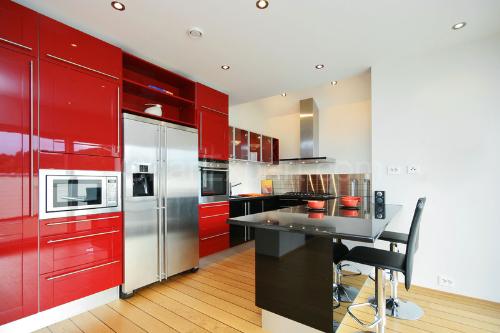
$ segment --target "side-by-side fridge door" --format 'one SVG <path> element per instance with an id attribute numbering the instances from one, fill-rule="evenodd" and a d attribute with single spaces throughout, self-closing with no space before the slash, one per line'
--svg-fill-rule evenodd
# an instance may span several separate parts
<path id="1" fill-rule="evenodd" d="M 124 118 L 124 145 L 123 198 L 124 220 L 124 283 L 122 287 L 122 292 L 128 294 L 139 288 L 152 283 L 161 279 L 161 258 L 159 258 L 160 230 L 163 217 L 163 211 L 160 200 L 160 150 L 160 126 L 153 123 L 144 122 Z"/>

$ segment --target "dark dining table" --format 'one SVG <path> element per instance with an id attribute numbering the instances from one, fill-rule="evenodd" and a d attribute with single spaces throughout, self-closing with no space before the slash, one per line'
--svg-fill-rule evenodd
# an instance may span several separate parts
<path id="1" fill-rule="evenodd" d="M 333 299 L 333 270 L 334 242 L 347 240 L 373 244 L 401 209 L 401 205 L 385 205 L 375 207 L 369 197 L 364 197 L 356 209 L 342 207 L 339 199 L 326 200 L 324 210 L 311 210 L 305 205 L 227 219 L 229 224 L 255 228 L 255 268 L 256 306 L 273 313 L 324 332 L 334 332 L 339 323 L 333 320 L 335 309 Z"/>

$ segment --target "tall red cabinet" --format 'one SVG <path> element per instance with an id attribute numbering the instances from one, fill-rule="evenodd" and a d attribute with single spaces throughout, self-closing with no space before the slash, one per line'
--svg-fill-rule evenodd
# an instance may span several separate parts
<path id="1" fill-rule="evenodd" d="M 36 138 L 38 130 L 36 126 L 38 121 L 35 109 L 37 102 L 37 63 L 36 59 L 37 47 L 37 17 L 36 13 L 9 1 L 0 1 L 0 185 L 0 305 L 0 325 L 37 312 L 38 271 L 37 238 L 38 227 L 37 216 L 37 154 Z"/>

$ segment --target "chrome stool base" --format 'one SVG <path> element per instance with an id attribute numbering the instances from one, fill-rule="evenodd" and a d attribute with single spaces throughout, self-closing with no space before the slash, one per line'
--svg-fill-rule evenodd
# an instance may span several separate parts
<path id="1" fill-rule="evenodd" d="M 399 299 L 388 298 L 386 301 L 386 315 L 395 318 L 405 320 L 418 320 L 423 316 L 424 312 L 422 308 L 416 304 L 412 302 Z M 376 304 L 375 297 L 370 297 L 368 301 L 370 304 Z"/>
<path id="2" fill-rule="evenodd" d="M 334 299 L 338 302 L 352 303 L 355 299 L 359 293 L 359 289 L 356 288 L 351 286 L 341 284 L 339 285 L 334 285 L 333 289 L 333 293 Z"/>

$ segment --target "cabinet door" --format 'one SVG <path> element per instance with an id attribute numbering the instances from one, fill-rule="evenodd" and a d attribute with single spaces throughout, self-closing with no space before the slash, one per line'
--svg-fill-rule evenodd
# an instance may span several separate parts
<path id="1" fill-rule="evenodd" d="M 200 108 L 210 109 L 216 111 L 226 114 L 228 114 L 228 95 L 201 84 L 197 83 L 197 96 L 196 98 L 197 102 L 197 106 Z"/>
<path id="2" fill-rule="evenodd" d="M 38 15 L 37 13 L 15 3 L 11 1 L 2 0 L 0 3 L 0 46 L 4 46 L 11 49 L 28 53 L 32 55 L 36 55 L 37 47 L 37 25 Z"/>
<path id="3" fill-rule="evenodd" d="M 31 167 L 30 138 L 34 99 L 30 92 L 36 91 L 36 86 L 32 71 L 34 59 L 28 56 L 0 47 L 0 206 L 0 325 L 37 312 L 37 233 L 38 225 L 31 211 L 34 180 L 30 176 Z"/>
<path id="4" fill-rule="evenodd" d="M 261 160 L 261 140 L 262 136 L 261 135 L 256 133 L 250 132 L 250 161 L 260 162 Z"/>
<path id="5" fill-rule="evenodd" d="M 116 80 L 108 79 L 84 70 L 79 70 L 56 63 L 41 60 L 40 71 L 40 142 L 42 151 L 115 157 L 119 157 L 119 85 Z"/>
<path id="6" fill-rule="evenodd" d="M 228 148 L 228 116 L 218 112 L 205 109 L 199 109 L 199 157 L 220 160 L 228 160 L 229 153 Z"/>
<path id="7" fill-rule="evenodd" d="M 248 160 L 249 158 L 249 132 L 238 128 L 234 128 L 235 136 L 235 158 L 241 160 Z"/>
<path id="8" fill-rule="evenodd" d="M 269 163 L 271 163 L 273 158 L 272 153 L 273 142 L 271 137 L 263 136 L 262 137 L 262 162 Z"/>

